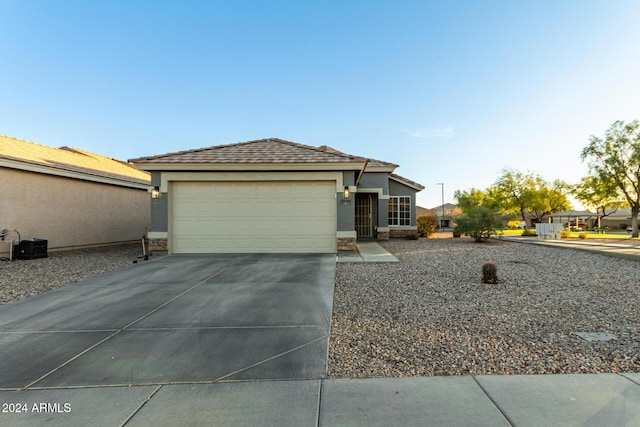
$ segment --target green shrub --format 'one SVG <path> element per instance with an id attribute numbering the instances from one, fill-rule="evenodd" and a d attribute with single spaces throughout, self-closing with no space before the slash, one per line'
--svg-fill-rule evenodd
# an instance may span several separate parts
<path id="1" fill-rule="evenodd" d="M 461 236 L 461 234 L 457 225 L 453 227 L 453 237 L 456 238 L 460 238 Z"/>
<path id="2" fill-rule="evenodd" d="M 579 234 L 578 237 L 583 240 L 586 239 L 587 239 L 587 233 L 583 232 Z"/>
<path id="3" fill-rule="evenodd" d="M 414 232 L 409 234 L 408 237 L 409 240 L 418 240 L 419 238 L 420 237 L 418 232 Z"/>
<path id="4" fill-rule="evenodd" d="M 437 222 L 437 217 L 434 215 L 421 215 L 416 218 L 416 224 L 419 237 L 428 237 L 433 234 L 434 234 L 437 228 L 436 224 Z"/>
<path id="5" fill-rule="evenodd" d="M 474 207 L 476 208 L 467 209 L 463 215 L 459 216 L 456 220 L 459 233 L 471 236 L 477 242 L 483 242 L 493 235 L 496 235 L 503 225 L 502 216 L 497 210 L 486 207 Z"/>
<path id="6" fill-rule="evenodd" d="M 627 228 L 628 224 L 624 223 L 620 223 L 622 224 L 619 224 L 619 229 L 622 229 L 623 230 Z"/>

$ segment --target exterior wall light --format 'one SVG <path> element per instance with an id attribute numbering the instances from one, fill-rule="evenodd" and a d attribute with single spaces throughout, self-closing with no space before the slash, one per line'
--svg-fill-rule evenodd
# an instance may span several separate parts
<path id="1" fill-rule="evenodd" d="M 344 199 L 349 199 L 350 197 L 349 187 L 345 185 L 343 195 Z"/>
<path id="2" fill-rule="evenodd" d="M 154 187 L 151 191 L 151 197 L 152 199 L 156 199 L 160 198 L 160 192 L 159 187 Z"/>

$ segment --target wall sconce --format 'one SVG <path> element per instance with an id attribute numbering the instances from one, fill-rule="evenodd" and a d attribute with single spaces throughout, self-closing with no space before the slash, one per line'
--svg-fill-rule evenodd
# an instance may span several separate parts
<path id="1" fill-rule="evenodd" d="M 156 199 L 160 198 L 160 192 L 159 187 L 154 187 L 151 191 L 151 197 L 152 199 Z"/>
<path id="2" fill-rule="evenodd" d="M 350 196 L 349 187 L 347 186 L 344 187 L 343 198 L 345 199 L 349 199 Z"/>

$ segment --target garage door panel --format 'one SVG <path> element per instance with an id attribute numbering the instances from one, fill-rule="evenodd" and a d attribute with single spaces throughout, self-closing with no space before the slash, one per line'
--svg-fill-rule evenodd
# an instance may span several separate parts
<path id="1" fill-rule="evenodd" d="M 278 182 L 181 182 L 172 184 L 171 211 L 172 252 L 177 253 L 258 252 L 309 252 L 334 253 L 336 246 L 336 209 L 335 182 L 328 181 L 318 182 L 312 181 Z"/>

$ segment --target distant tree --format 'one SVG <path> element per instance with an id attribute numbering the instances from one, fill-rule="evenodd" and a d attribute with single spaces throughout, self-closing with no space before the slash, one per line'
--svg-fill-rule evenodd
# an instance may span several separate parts
<path id="1" fill-rule="evenodd" d="M 576 198 L 585 206 L 595 209 L 598 216 L 598 228 L 601 224 L 601 219 L 615 213 L 619 207 L 627 204 L 625 200 L 621 199 L 618 194 L 615 183 L 612 179 L 603 180 L 595 176 L 582 177 L 581 182 L 573 186 L 571 191 Z"/>
<path id="2" fill-rule="evenodd" d="M 505 169 L 489 191 L 505 212 L 518 212 L 524 222 L 528 218 L 539 224 L 544 218 L 552 213 L 569 209 L 570 205 L 567 195 L 569 189 L 567 184 L 560 180 L 548 182 L 538 175 L 530 172 L 526 173 Z"/>
<path id="3" fill-rule="evenodd" d="M 489 191 L 484 191 L 473 188 L 471 190 L 463 191 L 457 190 L 454 195 L 457 201 L 457 204 L 463 213 L 456 218 L 457 229 L 460 234 L 470 235 L 476 242 L 484 242 L 490 237 L 499 233 L 499 230 L 504 227 L 505 220 L 504 216 L 500 213 L 497 202 L 493 196 Z"/>
<path id="4" fill-rule="evenodd" d="M 461 215 L 457 217 L 456 222 L 458 228 L 458 232 L 462 234 L 468 235 L 473 238 L 476 242 L 484 242 L 492 236 L 498 234 L 504 225 L 504 221 L 502 216 L 498 210 L 481 206 L 469 209 Z"/>
<path id="5" fill-rule="evenodd" d="M 638 214 L 640 210 L 640 121 L 635 120 L 627 124 L 622 121 L 617 121 L 611 125 L 602 139 L 592 135 L 589 139 L 589 143 L 581 152 L 582 162 L 586 161 L 589 168 L 590 176 L 602 182 L 611 193 L 607 192 L 607 196 L 614 198 L 618 197 L 624 199 L 631 209 L 632 225 L 632 237 L 638 237 Z"/>

